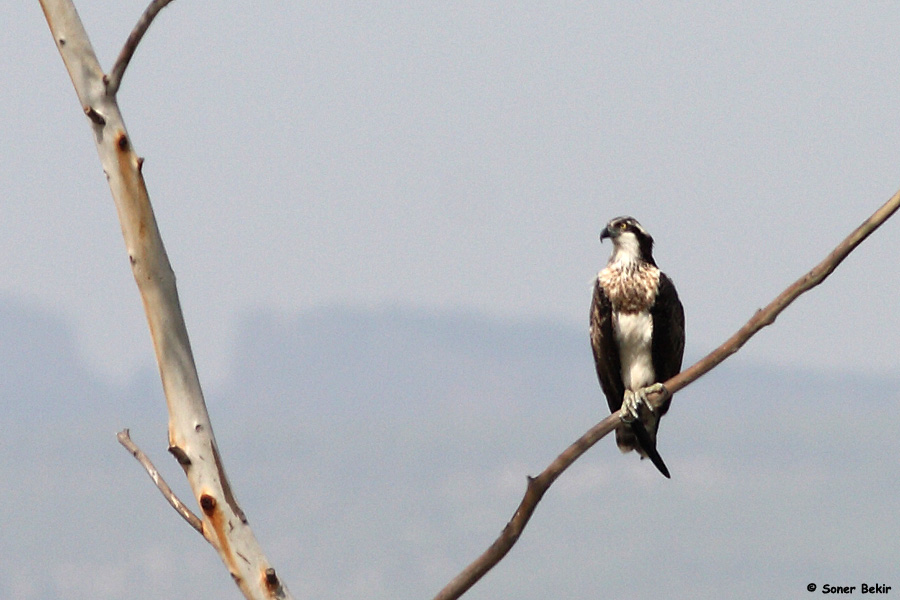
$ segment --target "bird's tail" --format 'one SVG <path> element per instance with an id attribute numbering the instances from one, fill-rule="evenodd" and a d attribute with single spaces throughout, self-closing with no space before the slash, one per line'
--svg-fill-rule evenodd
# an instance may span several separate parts
<path id="1" fill-rule="evenodd" d="M 657 468 L 666 478 L 670 478 L 669 472 L 662 458 L 657 451 L 655 442 L 647 431 L 643 423 L 638 418 L 630 425 L 641 448 L 646 455 Z"/>

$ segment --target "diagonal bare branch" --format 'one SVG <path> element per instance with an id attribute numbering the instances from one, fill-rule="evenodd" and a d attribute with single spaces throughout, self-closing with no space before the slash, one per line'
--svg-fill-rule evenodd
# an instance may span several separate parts
<path id="1" fill-rule="evenodd" d="M 664 383 L 665 387 L 673 394 L 691 383 L 735 353 L 758 331 L 774 322 L 778 315 L 798 297 L 824 281 L 855 248 L 878 228 L 900 208 L 900 190 L 844 239 L 825 259 L 787 288 L 769 304 L 756 312 L 746 324 L 724 343 L 693 365 Z M 649 401 L 661 402 L 662 398 L 658 395 Z"/>
<path id="2" fill-rule="evenodd" d="M 556 479 L 578 458 L 597 442 L 613 430 L 621 421 L 622 412 L 618 410 L 593 427 L 564 451 L 537 477 L 529 477 L 526 492 L 516 511 L 499 536 L 488 549 L 454 578 L 435 596 L 434 600 L 453 600 L 458 598 L 474 585 L 508 553 L 518 540 L 544 494 Z"/>
<path id="3" fill-rule="evenodd" d="M 120 444 L 126 448 L 145 469 L 160 491 L 172 507 L 196 530 L 203 536 L 203 529 L 202 520 L 193 513 L 175 494 L 165 481 L 147 456 L 130 438 L 130 431 L 126 428 L 117 434 L 117 438 Z"/>
<path id="4" fill-rule="evenodd" d="M 152 0 L 150 4 L 139 19 L 126 41 L 110 73 L 105 79 L 107 94 L 115 96 L 120 86 L 125 71 L 141 40 L 158 13 L 173 0 Z"/>
<path id="5" fill-rule="evenodd" d="M 735 353 L 760 329 L 773 323 L 778 315 L 800 295 L 823 282 L 855 248 L 900 208 L 900 190 L 894 196 L 846 238 L 818 265 L 786 289 L 768 305 L 757 312 L 743 327 L 724 343 L 692 366 L 665 382 L 666 389 L 671 393 L 681 390 Z M 529 478 L 525 495 L 513 516 L 490 547 L 455 577 L 435 596 L 434 600 L 454 600 L 460 597 L 503 558 L 517 541 L 547 489 L 567 468 L 594 444 L 614 429 L 621 422 L 622 410 L 612 414 L 593 427 L 561 454 L 537 477 Z M 662 395 L 657 394 L 647 400 L 657 406 L 663 401 Z"/>
<path id="6" fill-rule="evenodd" d="M 107 83 L 72 0 L 40 0 L 51 33 L 75 88 L 81 107 L 88 119 L 103 170 L 115 203 L 131 269 L 143 302 L 169 412 L 169 446 L 184 471 L 202 513 L 204 538 L 214 547 L 237 585 L 246 598 L 254 600 L 290 599 L 291 595 L 275 572 L 255 537 L 228 481 L 205 403 L 178 295 L 175 278 L 154 214 L 142 169 L 143 159 L 136 154 L 114 95 L 106 89 Z M 132 51 L 154 15 L 167 2 L 154 2 L 126 45 Z M 116 72 L 121 76 L 127 57 Z"/>

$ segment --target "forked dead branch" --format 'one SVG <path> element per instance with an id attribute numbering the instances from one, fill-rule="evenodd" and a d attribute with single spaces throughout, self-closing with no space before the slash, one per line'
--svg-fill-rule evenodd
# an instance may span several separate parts
<path id="1" fill-rule="evenodd" d="M 128 39 L 111 76 L 104 73 L 71 0 L 40 0 L 43 10 L 55 42 L 73 83 L 80 105 L 92 130 L 97 150 L 114 199 L 131 268 L 143 302 L 166 398 L 169 416 L 169 448 L 182 467 L 202 514 L 198 519 L 168 490 L 148 461 L 142 461 L 164 495 L 216 550 L 245 598 L 257 600 L 286 599 L 291 597 L 261 549 L 231 489 L 218 450 L 197 373 L 175 283 L 175 278 L 158 229 L 141 169 L 143 161 L 135 152 L 117 104 L 116 95 L 128 63 L 143 35 L 167 0 L 153 0 Z"/>
<path id="2" fill-rule="evenodd" d="M 195 515 L 175 497 L 146 456 L 131 441 L 126 430 L 119 434 L 120 441 L 141 462 L 167 500 L 216 549 L 246 599 L 291 598 L 261 550 L 230 488 L 214 437 L 195 366 L 173 275 L 155 220 L 141 170 L 142 162 L 127 133 L 115 99 L 128 64 L 154 18 L 172 0 L 153 0 L 133 30 L 109 75 L 103 72 L 71 0 L 40 0 L 49 26 L 93 132 L 97 150 L 115 202 L 133 274 L 143 300 L 166 397 L 169 414 L 169 448 L 185 472 L 203 517 Z M 700 361 L 664 383 L 669 392 L 676 393 L 735 353 L 759 330 L 775 321 L 776 317 L 800 295 L 822 282 L 855 248 L 900 208 L 900 191 L 853 232 L 820 263 L 752 317 L 738 332 Z M 597 424 L 565 450 L 538 476 L 530 478 L 522 501 L 496 541 L 437 594 L 436 600 L 458 599 L 507 554 L 519 538 L 545 492 L 569 466 L 622 421 L 618 411 Z M 660 395 L 647 398 L 656 407 L 663 399 Z"/>

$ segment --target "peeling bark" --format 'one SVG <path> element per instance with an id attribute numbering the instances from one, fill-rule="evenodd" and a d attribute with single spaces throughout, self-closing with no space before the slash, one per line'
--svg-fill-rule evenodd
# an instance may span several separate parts
<path id="1" fill-rule="evenodd" d="M 169 0 L 154 0 L 135 28 L 117 62 L 111 79 L 104 74 L 71 0 L 40 0 L 45 16 L 76 91 L 79 102 L 93 132 L 98 154 L 114 199 L 130 264 L 144 305 L 169 412 L 169 448 L 183 469 L 203 514 L 201 529 L 203 536 L 217 551 L 244 595 L 248 599 L 290 598 L 289 593 L 279 580 L 255 538 L 231 490 L 218 450 L 202 392 L 177 292 L 175 277 L 159 232 L 141 169 L 143 161 L 135 152 L 116 102 L 116 94 L 128 61 L 153 18 Z"/>

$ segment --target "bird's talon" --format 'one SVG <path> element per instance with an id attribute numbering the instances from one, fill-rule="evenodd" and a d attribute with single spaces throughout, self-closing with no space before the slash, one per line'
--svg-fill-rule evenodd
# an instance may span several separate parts
<path id="1" fill-rule="evenodd" d="M 656 413 L 656 409 L 648 402 L 647 397 L 650 394 L 661 394 L 668 396 L 668 390 L 660 383 L 656 383 L 651 385 L 634 391 L 628 390 L 624 391 L 622 407 L 624 412 L 622 420 L 628 424 L 639 418 L 640 410 L 640 406 L 643 405 L 652 413 Z"/>
<path id="2" fill-rule="evenodd" d="M 667 388 L 661 383 L 655 383 L 640 390 L 645 404 L 649 410 L 655 413 L 657 408 L 647 401 L 647 395 L 654 394 L 658 394 L 662 396 L 658 404 L 664 403 L 666 399 L 670 398 L 671 395 Z"/>
<path id="3" fill-rule="evenodd" d="M 639 414 L 638 409 L 639 409 L 640 399 L 635 392 L 629 390 L 624 391 L 622 407 L 624 411 L 623 414 L 623 421 L 630 423 L 637 419 Z"/>
<path id="4" fill-rule="evenodd" d="M 663 398 L 667 398 L 671 396 L 670 392 L 668 390 L 663 383 L 657 382 L 645 388 L 644 389 L 646 393 L 651 394 L 659 394 L 663 396 Z"/>

